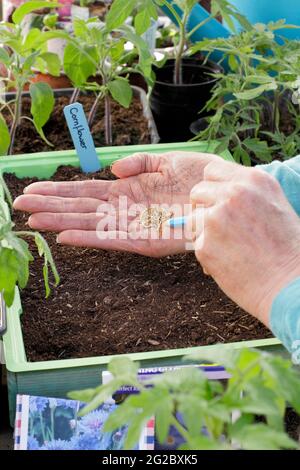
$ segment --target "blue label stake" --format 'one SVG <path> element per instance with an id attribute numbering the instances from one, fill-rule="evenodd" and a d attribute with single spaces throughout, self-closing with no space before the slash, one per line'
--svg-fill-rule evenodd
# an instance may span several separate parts
<path id="1" fill-rule="evenodd" d="M 173 228 L 181 227 L 185 226 L 185 225 L 187 221 L 187 217 L 178 217 L 170 219 L 167 222 L 168 225 Z"/>
<path id="2" fill-rule="evenodd" d="M 98 158 L 92 136 L 88 124 L 82 105 L 79 103 L 75 103 L 64 107 L 64 113 L 68 126 L 80 163 L 81 168 L 85 173 L 94 172 L 101 170 L 101 165 Z"/>

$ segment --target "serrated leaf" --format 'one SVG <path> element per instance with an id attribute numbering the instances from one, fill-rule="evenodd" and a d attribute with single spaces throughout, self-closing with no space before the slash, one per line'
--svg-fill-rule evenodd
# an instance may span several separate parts
<path id="1" fill-rule="evenodd" d="M 114 376 L 124 375 L 125 374 L 136 375 L 138 371 L 138 363 L 134 362 L 128 358 L 124 357 L 117 357 L 112 360 L 109 364 L 108 369 Z"/>
<path id="2" fill-rule="evenodd" d="M 265 84 L 263 84 L 257 87 L 243 91 L 234 94 L 235 97 L 242 100 L 252 100 L 262 95 L 264 92 L 277 89 L 277 85 L 276 83 L 272 81 L 272 82 Z"/>
<path id="3" fill-rule="evenodd" d="M 173 415 L 175 411 L 174 408 L 173 398 L 168 392 L 168 390 L 164 389 L 160 390 L 157 388 L 151 390 L 153 397 L 153 411 L 155 415 L 155 426 L 158 439 L 160 443 L 164 443 L 166 441 L 173 418 Z"/>
<path id="4" fill-rule="evenodd" d="M 135 413 L 135 410 L 130 407 L 119 406 L 108 418 L 105 424 L 104 429 L 106 431 L 110 432 L 117 429 L 119 427 L 121 427 L 128 424 L 131 420 Z"/>
<path id="5" fill-rule="evenodd" d="M 35 242 L 38 249 L 39 256 L 44 257 L 44 266 L 43 268 L 44 282 L 46 293 L 46 297 L 48 297 L 50 293 L 50 288 L 48 280 L 48 265 L 50 266 L 52 273 L 54 277 L 56 287 L 59 283 L 60 279 L 48 244 L 45 240 L 40 233 L 36 232 L 35 235 Z"/>
<path id="6" fill-rule="evenodd" d="M 151 417 L 145 416 L 141 413 L 136 413 L 132 418 L 130 423 L 128 427 L 127 433 L 124 444 L 124 449 L 126 450 L 130 450 L 134 448 L 138 443 L 141 433 L 142 429 L 145 427 L 147 420 Z"/>
<path id="7" fill-rule="evenodd" d="M 287 434 L 275 430 L 270 428 L 267 425 L 259 423 L 261 424 L 252 424 L 249 426 L 245 426 L 235 433 L 233 429 L 232 438 L 236 440 L 240 443 L 243 450 L 268 450 L 291 449 L 295 449 L 299 447 L 296 442 L 289 438 Z"/>
<path id="8" fill-rule="evenodd" d="M 6 302 L 9 307 L 11 305 L 14 297 L 13 295 L 17 281 L 18 275 L 17 277 L 18 267 L 18 261 L 16 256 L 14 250 L 9 248 L 1 247 L 0 252 L 0 292 L 3 291 Z"/>

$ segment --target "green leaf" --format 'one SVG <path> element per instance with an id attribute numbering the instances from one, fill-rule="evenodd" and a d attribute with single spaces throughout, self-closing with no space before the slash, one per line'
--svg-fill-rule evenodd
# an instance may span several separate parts
<path id="1" fill-rule="evenodd" d="M 128 26 L 124 25 L 120 29 L 124 34 L 128 41 L 131 41 L 138 50 L 139 60 L 138 66 L 136 66 L 136 70 L 143 74 L 146 81 L 152 80 L 152 68 L 153 58 L 149 50 L 147 43 Z"/>
<path id="2" fill-rule="evenodd" d="M 27 56 L 23 64 L 22 69 L 23 67 L 23 72 L 31 72 L 31 70 L 34 65 L 39 54 L 39 51 L 36 51 L 31 54 Z"/>
<path id="3" fill-rule="evenodd" d="M 185 443 L 179 446 L 178 450 L 220 450 L 224 449 L 224 446 L 226 448 L 225 444 L 223 444 L 219 441 L 210 437 L 208 437 L 204 435 L 200 435 L 196 436 L 189 436 L 189 440 Z"/>
<path id="4" fill-rule="evenodd" d="M 35 235 L 35 242 L 38 249 L 39 256 L 44 256 L 44 265 L 43 269 L 44 281 L 46 293 L 46 297 L 48 297 L 50 293 L 50 288 L 48 280 L 48 265 L 50 266 L 55 282 L 55 287 L 59 284 L 60 279 L 48 244 L 45 240 L 40 233 L 36 232 Z"/>
<path id="5" fill-rule="evenodd" d="M 60 4 L 55 2 L 41 1 L 26 1 L 26 2 L 17 8 L 14 12 L 12 16 L 12 19 L 15 24 L 21 24 L 22 20 L 24 19 L 26 15 L 36 10 L 46 8 L 54 8 L 56 7 Z"/>
<path id="6" fill-rule="evenodd" d="M 239 99 L 244 100 L 252 100 L 262 95 L 264 92 L 277 89 L 277 85 L 276 83 L 272 81 L 272 82 L 265 84 L 263 84 L 257 87 L 247 90 L 236 93 L 234 93 L 234 96 Z"/>
<path id="7" fill-rule="evenodd" d="M 130 423 L 128 427 L 127 435 L 125 440 L 124 445 L 125 450 L 129 450 L 132 449 L 138 444 L 141 433 L 143 428 L 145 427 L 146 423 L 150 417 L 151 416 L 145 416 L 144 414 L 140 413 L 136 413 L 136 415 L 132 418 Z"/>
<path id="8" fill-rule="evenodd" d="M 79 415 L 83 415 L 95 409 L 100 406 L 103 402 L 110 398 L 114 393 L 117 390 L 122 386 L 124 385 L 124 384 L 123 380 L 116 379 L 111 381 L 106 384 L 101 386 L 94 397 L 89 402 L 87 406 L 83 408 Z M 71 395 L 74 397 L 74 394 Z"/>
<path id="9" fill-rule="evenodd" d="M 28 243 L 24 240 L 17 236 L 14 232 L 10 231 L 6 237 L 8 243 L 10 247 L 14 250 L 19 261 L 18 272 L 18 282 L 21 288 L 25 288 L 27 284 L 29 276 L 29 263 L 34 259 L 29 249 Z"/>
<path id="10" fill-rule="evenodd" d="M 236 59 L 235 55 L 231 54 L 228 57 L 228 61 L 229 67 L 230 67 L 232 71 L 237 71 L 238 69 L 239 64 L 237 59 Z"/>
<path id="11" fill-rule="evenodd" d="M 1 247 L 0 250 L 0 292 L 3 291 L 4 293 L 5 300 L 8 306 L 12 304 L 14 297 L 14 292 L 18 277 L 17 273 L 18 271 L 18 260 L 15 253 L 13 249 Z"/>
<path id="12" fill-rule="evenodd" d="M 173 405 L 172 397 L 169 395 L 160 398 L 158 402 L 158 406 L 156 407 L 155 414 L 155 426 L 158 439 L 160 443 L 164 443 L 166 441 L 169 431 L 174 410 Z M 166 390 L 165 393 L 166 395 Z"/>
<path id="13" fill-rule="evenodd" d="M 134 21 L 135 29 L 137 34 L 141 35 L 147 31 L 150 28 L 151 24 L 151 18 L 148 13 L 147 9 L 144 9 L 137 13 L 137 14 Z"/>
<path id="14" fill-rule="evenodd" d="M 138 363 L 134 362 L 130 359 L 126 357 L 115 357 L 117 358 L 112 359 L 108 367 L 109 372 L 111 372 L 115 377 L 122 376 L 127 375 L 125 374 L 136 376 L 139 367 Z"/>
<path id="15" fill-rule="evenodd" d="M 42 128 L 46 123 L 48 121 L 54 107 L 55 102 L 52 88 L 46 83 L 41 82 L 31 84 L 29 89 L 31 98 L 31 112 L 35 126 L 40 135 L 44 138 L 45 137 L 43 133 Z"/>
<path id="16" fill-rule="evenodd" d="M 101 387 L 96 387 L 98 388 L 91 388 L 78 391 L 73 391 L 68 393 L 68 397 L 74 400 L 78 400 L 83 402 L 86 403 L 90 402 L 94 397 L 97 393 L 100 388 Z"/>
<path id="17" fill-rule="evenodd" d="M 114 100 L 121 104 L 122 107 L 128 108 L 130 105 L 132 99 L 133 93 L 132 89 L 127 79 L 120 77 L 119 77 L 114 80 L 108 83 L 108 88 Z"/>
<path id="18" fill-rule="evenodd" d="M 131 14 L 136 4 L 136 0 L 114 0 L 110 9 L 106 17 L 106 23 L 107 27 L 111 30 L 115 29 L 122 25 L 125 21 Z"/>
<path id="19" fill-rule="evenodd" d="M 243 142 L 243 144 L 246 148 L 254 153 L 257 157 L 263 161 L 269 162 L 272 158 L 272 152 L 268 145 L 269 144 L 265 141 L 261 140 L 257 138 L 246 138 Z"/>
<path id="20" fill-rule="evenodd" d="M 0 155 L 6 155 L 8 151 L 10 144 L 10 134 L 6 123 L 1 114 L 0 116 Z"/>
<path id="21" fill-rule="evenodd" d="M 90 77 L 95 75 L 97 70 L 97 65 L 96 61 L 97 57 L 97 52 L 95 47 L 89 47 L 84 45 L 80 46 L 77 44 L 67 44 L 64 53 L 64 68 L 65 72 L 70 79 L 76 87 L 82 86 L 88 79 Z"/>
<path id="22" fill-rule="evenodd" d="M 132 407 L 127 406 L 123 406 L 123 404 L 117 408 L 108 418 L 105 424 L 104 430 L 109 432 L 113 431 L 129 423 L 136 412 Z"/>
<path id="23" fill-rule="evenodd" d="M 28 33 L 23 44 L 24 50 L 24 51 L 28 50 L 33 49 L 43 44 L 41 43 L 40 42 L 43 37 L 43 33 L 37 28 L 32 28 Z"/>
<path id="24" fill-rule="evenodd" d="M 9 65 L 11 60 L 9 55 L 5 48 L 1 46 L 0 51 L 0 63 L 1 63 L 7 66 Z"/>
<path id="25" fill-rule="evenodd" d="M 50 75 L 59 77 L 61 72 L 61 65 L 60 60 L 57 54 L 49 52 L 46 52 L 39 55 L 39 58 L 43 60 L 46 64 L 47 70 Z"/>
<path id="26" fill-rule="evenodd" d="M 238 441 L 240 443 L 243 450 L 268 450 L 291 449 L 297 449 L 298 447 L 297 443 L 288 437 L 285 433 L 277 431 L 268 427 L 267 425 L 263 424 L 250 424 L 252 425 L 245 426 L 235 433 L 234 428 L 231 435 L 233 439 Z"/>
<path id="27" fill-rule="evenodd" d="M 6 200 L 11 208 L 12 208 L 13 202 L 11 194 L 7 185 L 4 179 L 2 174 L 0 172 L 0 184 L 2 187 L 5 197 Z"/>

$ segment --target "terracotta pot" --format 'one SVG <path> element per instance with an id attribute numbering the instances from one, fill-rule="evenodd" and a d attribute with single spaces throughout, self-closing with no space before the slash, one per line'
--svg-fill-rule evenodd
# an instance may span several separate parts
<path id="1" fill-rule="evenodd" d="M 72 87 L 71 81 L 69 79 L 66 75 L 62 74 L 58 77 L 55 77 L 49 74 L 44 74 L 40 72 L 35 72 L 34 78 L 31 80 L 36 83 L 39 82 L 45 82 L 47 83 L 54 89 L 68 88 Z"/>
<path id="2" fill-rule="evenodd" d="M 90 17 L 92 17 L 96 16 L 101 19 L 104 19 L 105 16 L 107 11 L 107 7 L 104 2 L 99 1 L 89 6 L 90 13 Z"/>

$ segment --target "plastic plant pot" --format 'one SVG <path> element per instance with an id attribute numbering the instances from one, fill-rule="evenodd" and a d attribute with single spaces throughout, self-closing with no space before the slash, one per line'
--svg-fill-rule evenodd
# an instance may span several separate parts
<path id="1" fill-rule="evenodd" d="M 192 135 L 190 131 L 190 124 L 199 117 L 199 113 L 211 96 L 211 91 L 217 80 L 218 79 L 210 75 L 215 72 L 220 72 L 221 68 L 212 62 L 208 61 L 204 66 L 200 60 L 192 59 L 184 59 L 182 63 L 182 69 L 183 83 L 178 85 L 173 83 L 175 59 L 169 59 L 163 67 L 155 70 L 156 76 L 156 81 L 150 99 L 150 105 L 159 133 L 162 142 L 179 142 L 190 139 Z"/>
<path id="2" fill-rule="evenodd" d="M 22 307 L 18 290 L 14 302 L 7 310 L 7 327 L 3 339 L 7 376 L 11 424 L 13 425 L 16 405 L 16 394 L 27 394 L 54 397 L 65 397 L 70 390 L 76 390 L 98 386 L 101 380 L 101 372 L 106 369 L 109 362 L 113 356 L 91 357 L 79 359 L 72 359 L 37 362 L 28 362 L 23 339 L 20 317 L 22 313 Z M 78 159 L 73 151 L 62 151 L 0 158 L 0 173 L 14 173 L 20 178 L 25 177 L 50 178 L 60 165 L 67 165 L 78 166 Z M 143 152 L 158 153 L 177 150 L 207 152 L 214 152 L 217 143 L 195 142 L 191 143 L 164 144 L 116 147 L 96 149 L 103 166 L 108 166 L 114 161 L 136 152 Z M 225 345 L 213 345 L 197 348 L 187 348 L 129 354 L 132 359 L 140 362 L 143 367 L 178 364 L 183 356 L 202 349 L 221 349 Z M 261 340 L 232 343 L 234 348 L 253 347 L 259 347 L 270 351 L 282 353 L 283 349 L 278 340 L 274 339 Z M 227 150 L 221 155 L 224 159 L 232 161 L 231 154 Z M 4 196 L 0 189 L 0 198 Z"/>
<path id="3" fill-rule="evenodd" d="M 300 15 L 299 0 L 231 0 L 231 4 L 237 7 L 240 13 L 246 16 L 249 21 L 254 24 L 257 23 L 263 23 L 265 24 L 274 21 L 285 19 L 287 24 L 291 24 L 300 26 Z M 284 36 L 290 39 L 300 39 L 300 29 L 282 29 L 275 32 L 280 36 Z"/>
<path id="4" fill-rule="evenodd" d="M 146 93 L 141 87 L 136 86 L 132 85 L 133 92 L 133 96 L 139 99 L 141 103 L 144 117 L 148 120 L 148 127 L 150 135 L 151 143 L 154 144 L 159 143 L 160 139 L 154 119 L 149 105 Z M 74 91 L 74 88 L 61 88 L 57 89 L 53 89 L 55 98 L 63 96 L 71 97 Z M 15 92 L 9 92 L 5 94 L 6 101 L 8 101 L 15 98 Z M 26 97 L 30 96 L 29 92 L 23 92 L 22 96 Z"/>

